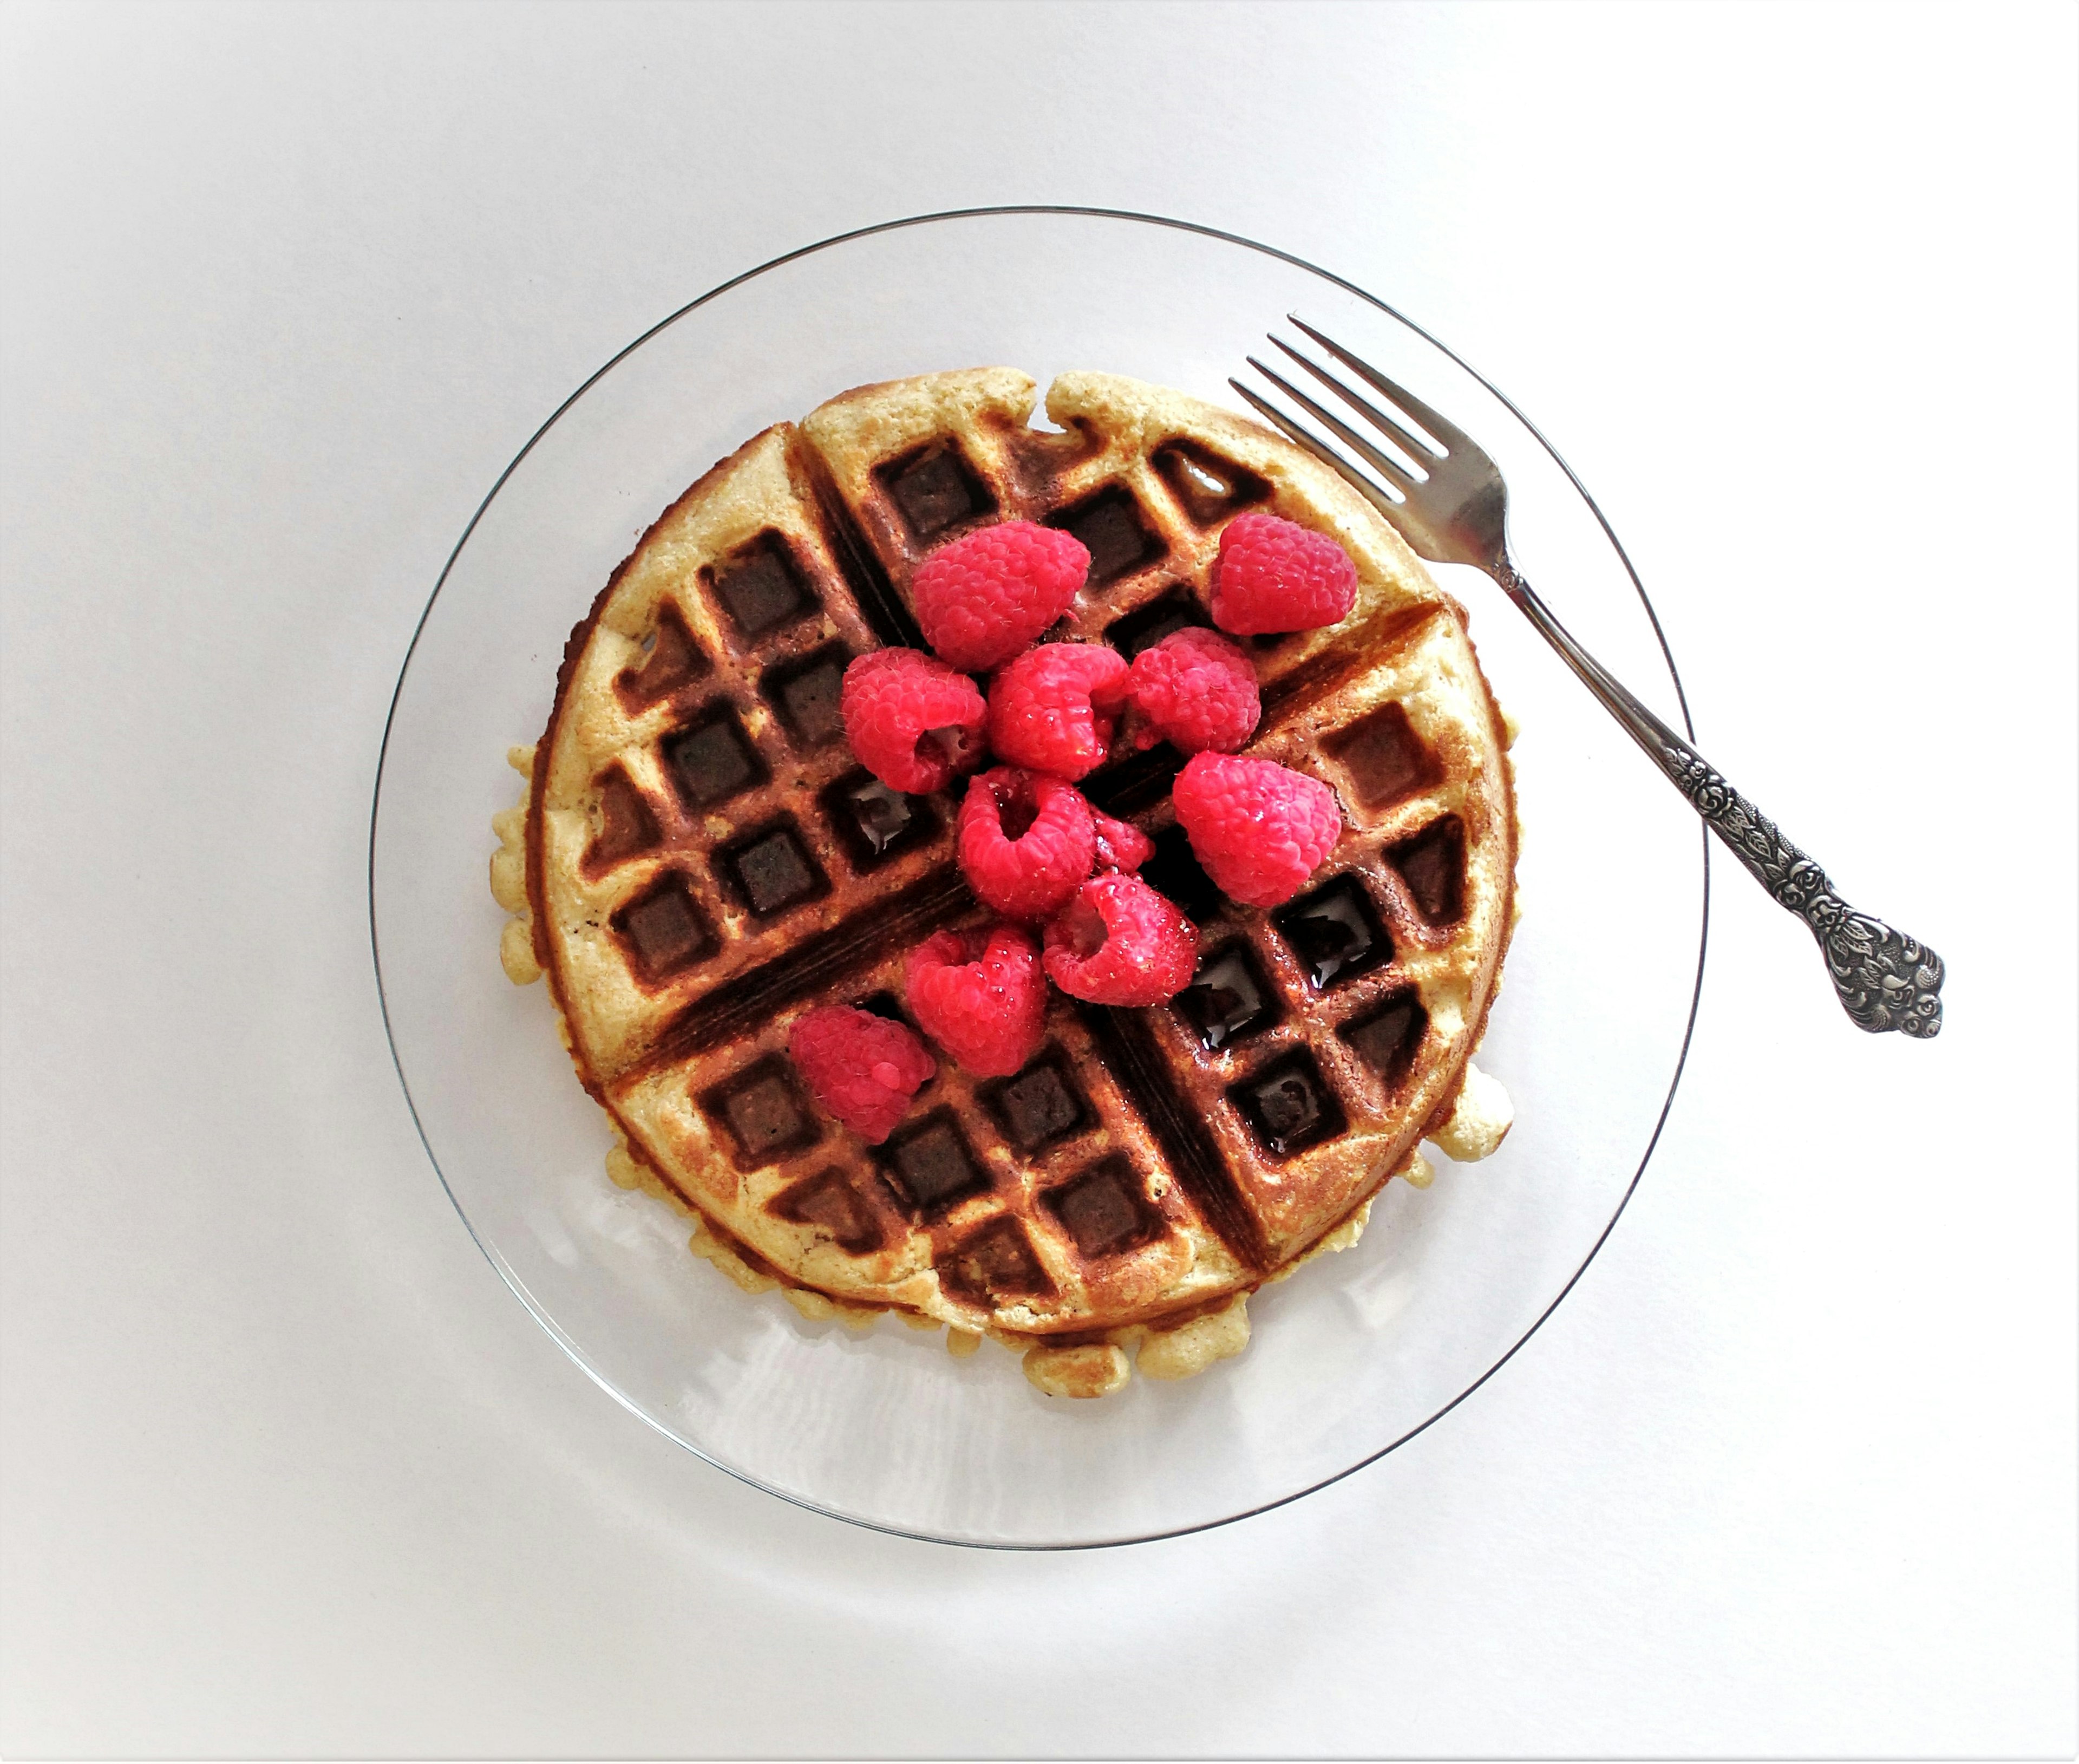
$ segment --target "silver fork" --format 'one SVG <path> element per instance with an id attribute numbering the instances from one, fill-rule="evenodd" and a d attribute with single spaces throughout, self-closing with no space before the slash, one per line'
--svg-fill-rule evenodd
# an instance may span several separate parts
<path id="1" fill-rule="evenodd" d="M 1646 707 L 1574 640 L 1514 566 L 1508 550 L 1506 483 L 1488 455 L 1447 419 L 1311 326 L 1292 316 L 1290 322 L 1386 402 L 1383 410 L 1339 376 L 1273 334 L 1270 343 L 1421 468 L 1414 474 L 1338 415 L 1253 355 L 1248 363 L 1377 473 L 1400 498 L 1386 494 L 1330 444 L 1234 378 L 1228 383 L 1269 421 L 1332 467 L 1370 501 L 1425 560 L 1470 564 L 1490 576 L 1679 789 L 1697 813 L 1780 905 L 1804 919 L 1818 941 L 1843 1009 L 1864 1030 L 1930 1039 L 1941 1029 L 1943 964 L 1933 950 L 1843 903 L 1821 867 L 1790 842 L 1684 739 Z"/>

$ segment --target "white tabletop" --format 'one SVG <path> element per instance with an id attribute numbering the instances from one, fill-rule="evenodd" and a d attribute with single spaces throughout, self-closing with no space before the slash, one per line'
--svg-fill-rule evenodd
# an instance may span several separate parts
<path id="1" fill-rule="evenodd" d="M 1216 6 L 203 10 L 17 6 L 0 17 L 0 165 L 5 165 L 4 1229 L 0 1229 L 0 1752 L 122 1754 L 2034 1754 L 2074 1750 L 2075 22 L 2069 6 L 1979 10 Z M 1090 1555 L 995 1555 L 895 1540 L 793 1509 L 700 1464 L 592 1387 L 501 1285 L 440 1190 L 399 1093 L 376 1005 L 365 901 L 368 806 L 383 716 L 412 625 L 462 526 L 520 442 L 609 354 L 696 292 L 790 247 L 898 214 L 1023 200 L 1169 212 L 1270 240 L 1353 278 L 1442 335 L 1539 421 L 1597 495 L 1656 598 L 1706 752 L 1822 859 L 1850 898 L 1935 943 L 1952 971 L 1939 1042 L 1861 1035 L 1839 1014 L 1810 940 L 1720 855 L 1709 969 L 1689 1068 L 1649 1175 L 1603 1252 L 1546 1328 L 1473 1399 L 1385 1461 L 1295 1506 L 1207 1535 Z"/>

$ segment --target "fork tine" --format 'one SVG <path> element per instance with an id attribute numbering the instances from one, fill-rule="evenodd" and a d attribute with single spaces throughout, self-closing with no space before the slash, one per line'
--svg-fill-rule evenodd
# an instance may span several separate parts
<path id="1" fill-rule="evenodd" d="M 1322 367 L 1274 334 L 1268 341 L 1385 434 L 1419 465 L 1442 458 L 1432 445 L 1416 437 Z"/>
<path id="2" fill-rule="evenodd" d="M 1463 431 L 1372 366 L 1295 315 L 1288 314 L 1288 320 L 1336 359 L 1353 371 L 1433 435 L 1448 454 L 1470 448 L 1477 456 L 1480 451 Z"/>
<path id="3" fill-rule="evenodd" d="M 1332 449 L 1303 426 L 1291 420 L 1242 382 L 1231 377 L 1228 383 L 1269 422 L 1339 474 L 1389 520 L 1397 519 L 1400 506 L 1370 480 L 1357 472 Z"/>
<path id="4" fill-rule="evenodd" d="M 1406 499 L 1415 495 L 1418 480 L 1401 465 L 1333 413 L 1253 356 L 1246 357 L 1249 365 L 1333 433 L 1376 470 Z"/>

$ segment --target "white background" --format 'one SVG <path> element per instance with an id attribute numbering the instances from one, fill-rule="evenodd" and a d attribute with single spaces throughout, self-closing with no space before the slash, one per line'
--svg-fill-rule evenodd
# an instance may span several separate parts
<path id="1" fill-rule="evenodd" d="M 2071 1753 L 2074 1750 L 2075 19 L 2073 8 L 1067 7 L 124 8 L 15 6 L 0 14 L 0 165 L 4 165 L 4 1191 L 0 1191 L 0 1751 L 39 1753 Z M 1540 421 L 1599 497 L 1656 598 L 1708 753 L 1826 863 L 1851 899 L 1927 938 L 1949 959 L 1948 1027 L 1932 1046 L 1859 1035 L 1838 1012 L 1809 940 L 1721 857 L 1691 1071 L 1648 1178 L 1602 1256 L 1542 1333 L 1471 1402 L 1383 1464 L 1294 1507 L 1200 1537 L 1090 1556 L 1000 1557 L 896 1541 L 793 1510 L 700 1465 L 600 1395 L 522 1312 L 466 1236 L 414 1135 L 381 1030 L 366 939 L 365 836 L 381 722 L 413 623 L 461 527 L 517 446 L 574 386 L 641 329 L 722 278 L 826 234 L 906 212 L 1014 200 L 1150 208 L 1253 234 L 1352 277 L 1438 332 Z"/>

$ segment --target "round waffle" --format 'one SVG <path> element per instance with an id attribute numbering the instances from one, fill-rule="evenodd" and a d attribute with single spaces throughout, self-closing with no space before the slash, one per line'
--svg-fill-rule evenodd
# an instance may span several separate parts
<path id="1" fill-rule="evenodd" d="M 1275 433 L 1182 395 L 1115 376 L 1065 373 L 1048 391 L 1048 429 L 1031 426 L 1036 385 L 1022 372 L 988 368 L 864 387 L 756 437 L 702 477 L 652 526 L 571 634 L 541 744 L 513 755 L 530 780 L 524 805 L 500 817 L 492 888 L 510 913 L 504 958 L 516 981 L 546 972 L 579 1077 L 617 1129 L 609 1170 L 696 1215 L 693 1247 L 752 1290 L 779 1285 L 805 1313 L 865 1323 L 889 1309 L 968 1349 L 985 1331 L 1019 1348 L 1043 1390 L 1094 1395 L 1143 1373 L 1181 1377 L 1246 1343 L 1245 1296 L 1313 1252 L 1355 1240 L 1378 1189 L 1395 1174 L 1426 1185 L 1425 1137 L 1458 1158 L 1491 1152 L 1509 1122 L 1507 1097 L 1472 1065 L 1512 924 L 1516 824 L 1504 723 L 1466 637 L 1466 616 L 1379 516 L 1332 473 Z M 1142 874 L 1198 924 L 1202 956 L 1194 982 L 1166 1007 L 1103 1008 L 1052 993 L 1044 1047 L 1015 1076 L 980 1082 L 945 1059 L 895 1133 L 872 1147 L 820 1113 L 784 1053 L 791 1024 L 817 1005 L 844 1002 L 900 1016 L 903 957 L 933 930 L 988 922 L 953 861 L 954 796 L 907 797 L 875 781 L 847 751 L 837 706 L 845 664 L 876 646 L 922 645 L 906 596 L 913 570 L 933 548 L 989 521 L 1019 517 L 1068 529 L 1092 554 L 1089 583 L 1053 635 L 1111 643 L 1129 658 L 1181 625 L 1209 623 L 1207 583 L 1223 525 L 1243 510 L 1267 511 L 1333 536 L 1357 565 L 1357 604 L 1335 628 L 1253 641 L 1264 717 L 1246 751 L 1312 774 L 1336 790 L 1343 838 L 1298 898 L 1266 912 L 1226 901 L 1194 862 L 1169 801 L 1180 757 L 1165 746 L 1111 759 L 1081 785 L 1094 805 L 1140 825 L 1157 846 Z"/>

